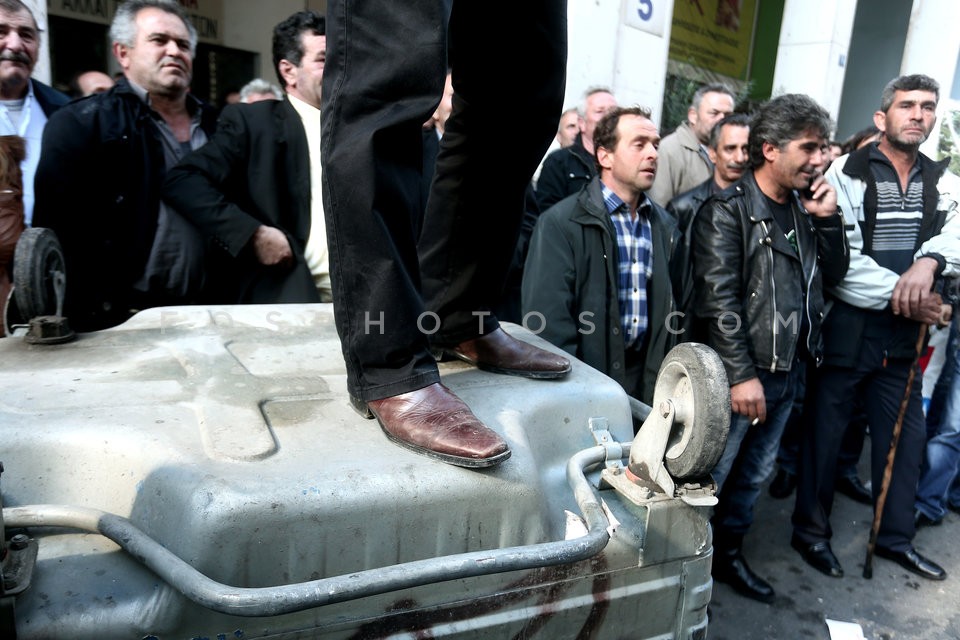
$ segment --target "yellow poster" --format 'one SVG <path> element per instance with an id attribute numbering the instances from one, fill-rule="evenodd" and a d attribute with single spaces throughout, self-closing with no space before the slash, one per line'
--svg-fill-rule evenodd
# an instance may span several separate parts
<path id="1" fill-rule="evenodd" d="M 700 67 L 732 78 L 746 80 L 750 57 L 754 22 L 757 0 L 675 0 L 669 54 L 671 60 Z"/>

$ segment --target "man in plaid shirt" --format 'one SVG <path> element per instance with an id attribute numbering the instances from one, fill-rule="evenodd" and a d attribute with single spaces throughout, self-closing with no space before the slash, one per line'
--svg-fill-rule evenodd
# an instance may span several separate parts
<path id="1" fill-rule="evenodd" d="M 650 403 L 661 360 L 677 340 L 670 323 L 674 303 L 668 265 L 679 237 L 675 219 L 644 195 L 655 177 L 660 135 L 645 108 L 614 108 L 598 123 L 594 136 L 595 158 L 599 173 L 578 193 L 558 202 L 541 216 L 533 235 L 525 267 L 522 294 L 526 325 L 543 337 L 618 381 L 630 395 Z"/>

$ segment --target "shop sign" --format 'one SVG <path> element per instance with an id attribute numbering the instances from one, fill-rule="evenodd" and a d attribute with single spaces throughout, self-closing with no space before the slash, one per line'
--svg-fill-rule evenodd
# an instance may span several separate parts
<path id="1" fill-rule="evenodd" d="M 186 11 L 197 30 L 200 41 L 215 44 L 222 44 L 223 34 L 223 0 L 178 0 Z M 122 0 L 48 0 L 48 14 L 102 24 L 110 24 L 118 6 Z"/>
<path id="2" fill-rule="evenodd" d="M 746 80 L 750 61 L 757 0 L 675 0 L 669 51 L 669 58 L 674 61 L 689 64 L 715 72 L 734 79 Z"/>

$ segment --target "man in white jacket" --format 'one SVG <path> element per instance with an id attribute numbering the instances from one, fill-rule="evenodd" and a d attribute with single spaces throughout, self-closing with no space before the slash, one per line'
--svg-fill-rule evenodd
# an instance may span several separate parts
<path id="1" fill-rule="evenodd" d="M 925 75 L 898 76 L 884 88 L 874 122 L 882 133 L 881 139 L 835 161 L 825 176 L 836 188 L 851 252 L 848 274 L 832 291 L 833 306 L 824 322 L 824 362 L 811 381 L 811 420 L 803 442 L 792 544 L 811 566 L 838 578 L 843 572 L 829 548 L 834 473 L 839 445 L 857 399 L 863 399 L 871 432 L 871 463 L 875 502 L 879 491 L 893 432 L 916 353 L 922 325 L 941 321 L 941 298 L 934 288 L 942 278 L 960 275 L 960 221 L 956 209 L 960 196 L 960 179 L 946 171 L 947 160 L 935 162 L 918 151 L 935 124 L 939 84 Z M 946 571 L 914 550 L 914 499 L 925 441 L 920 382 L 912 385 L 874 553 L 928 579 L 943 580 Z"/>

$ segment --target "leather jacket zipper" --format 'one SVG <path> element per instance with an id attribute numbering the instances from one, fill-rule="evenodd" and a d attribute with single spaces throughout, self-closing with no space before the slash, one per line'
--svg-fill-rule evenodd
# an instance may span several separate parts
<path id="1" fill-rule="evenodd" d="M 770 261 L 770 277 L 772 297 L 773 314 L 771 318 L 772 344 L 772 359 L 770 367 L 770 372 L 775 372 L 778 361 L 777 348 L 777 332 L 776 328 L 777 322 L 776 288 L 774 270 L 774 259 L 769 229 L 764 221 L 760 221 L 762 227 L 765 235 L 764 242 L 766 245 Z"/>
<path id="2" fill-rule="evenodd" d="M 807 352 L 813 356 L 814 352 L 811 346 L 811 341 L 813 325 L 810 304 L 811 289 L 817 268 L 817 261 L 814 259 L 806 285 L 806 296 L 801 290 L 801 296 L 804 303 L 803 307 L 808 321 L 808 331 L 806 339 Z M 804 264 L 801 243 L 801 234 L 797 233 L 796 237 L 799 257 L 801 266 L 801 272 L 804 272 L 803 268 Z"/>

